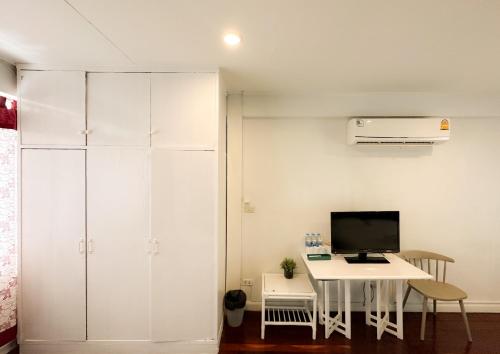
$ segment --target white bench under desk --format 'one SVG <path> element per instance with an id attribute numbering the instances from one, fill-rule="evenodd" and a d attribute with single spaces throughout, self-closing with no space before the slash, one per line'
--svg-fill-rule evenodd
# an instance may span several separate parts
<path id="1" fill-rule="evenodd" d="M 307 274 L 295 274 L 292 279 L 286 279 L 283 274 L 278 274 L 264 273 L 262 276 L 262 301 L 261 324 L 261 338 L 264 339 L 266 325 L 281 325 L 310 326 L 312 329 L 312 338 L 316 340 L 316 323 L 317 301 L 317 295 L 310 282 Z"/>

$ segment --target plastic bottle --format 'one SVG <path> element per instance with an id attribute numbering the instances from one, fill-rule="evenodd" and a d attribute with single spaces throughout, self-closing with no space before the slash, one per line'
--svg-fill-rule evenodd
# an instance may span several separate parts
<path id="1" fill-rule="evenodd" d="M 311 237 L 310 233 L 306 233 L 305 236 L 305 242 L 306 254 L 308 254 L 310 253 L 311 243 Z"/>
<path id="2" fill-rule="evenodd" d="M 323 249 L 321 236 L 320 233 L 316 233 L 316 237 L 317 243 L 318 252 L 319 254 L 323 253 L 322 250 Z"/>
<path id="3" fill-rule="evenodd" d="M 311 241 L 310 252 L 311 254 L 315 254 L 316 252 L 316 244 L 315 233 L 311 233 L 310 236 L 311 234 Z"/>
<path id="4" fill-rule="evenodd" d="M 318 245 L 317 235 L 316 233 L 312 233 L 311 235 L 312 239 L 312 245 L 313 247 L 317 247 Z"/>
<path id="5" fill-rule="evenodd" d="M 326 250 L 323 244 L 323 241 L 320 233 L 317 233 L 317 237 L 319 250 L 319 253 L 322 254 L 326 253 Z"/>

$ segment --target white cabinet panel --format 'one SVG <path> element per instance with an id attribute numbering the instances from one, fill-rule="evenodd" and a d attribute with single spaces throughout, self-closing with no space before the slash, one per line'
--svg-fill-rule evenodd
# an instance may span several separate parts
<path id="1" fill-rule="evenodd" d="M 87 142 L 89 146 L 109 145 L 120 146 L 149 146 L 150 140 L 150 74 L 138 73 L 89 73 L 87 77 L 87 117 L 89 134 Z"/>
<path id="2" fill-rule="evenodd" d="M 146 246 L 149 237 L 148 188 L 149 190 L 147 160 L 148 155 L 145 149 L 137 148 L 88 148 L 87 153 L 87 195 L 88 209 L 87 213 L 88 223 L 87 236 L 93 247 L 87 256 L 88 340 L 143 340 L 149 338 L 149 257 Z"/>
<path id="3" fill-rule="evenodd" d="M 190 340 L 215 338 L 216 313 L 214 309 L 217 283 L 215 276 L 215 243 L 216 197 L 216 153 L 209 151 L 170 151 L 155 149 L 152 153 L 152 163 L 151 224 L 154 247 L 152 258 L 152 283 L 151 287 L 152 325 L 152 337 L 153 341 L 172 340 Z"/>
<path id="4" fill-rule="evenodd" d="M 85 72 L 75 71 L 27 71 L 23 70 L 19 81 L 21 142 L 26 145 L 48 144 L 63 145 L 85 145 L 86 139 L 84 132 L 86 128 L 85 115 L 85 93 L 86 89 L 85 78 Z"/>
<path id="5" fill-rule="evenodd" d="M 152 73 L 151 78 L 151 142 L 153 147 L 160 147 L 176 149 L 186 149 L 211 150 L 215 149 L 217 142 L 217 117 L 216 108 L 217 97 L 216 75 L 209 73 L 188 73 L 184 74 L 162 73 Z"/>
<path id="6" fill-rule="evenodd" d="M 22 152 L 22 240 L 21 248 L 22 276 L 22 340 L 55 340 L 84 341 L 86 336 L 85 305 L 85 152 L 76 150 L 33 150 L 29 149 Z"/>

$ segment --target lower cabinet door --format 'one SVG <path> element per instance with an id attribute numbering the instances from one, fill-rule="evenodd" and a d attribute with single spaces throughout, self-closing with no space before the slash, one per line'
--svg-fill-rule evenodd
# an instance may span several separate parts
<path id="1" fill-rule="evenodd" d="M 89 148 L 87 152 L 87 221 L 87 234 L 89 247 L 87 257 L 87 302 L 88 340 L 145 340 L 150 338 L 149 295 L 150 276 L 149 271 L 149 211 L 148 152 L 141 148 Z"/>
<path id="2" fill-rule="evenodd" d="M 84 341 L 86 337 L 85 248 L 85 150 L 62 150 L 24 149 L 22 153 L 21 188 L 22 197 L 21 216 L 22 223 L 21 260 L 21 289 L 20 326 L 22 342 L 43 340 L 52 341 Z"/>
<path id="3" fill-rule="evenodd" d="M 216 192 L 217 188 L 215 151 L 168 151 L 154 148 L 152 153 L 151 180 L 151 231 L 153 247 L 151 261 L 151 305 L 152 341 L 216 339 L 216 307 L 215 248 Z"/>

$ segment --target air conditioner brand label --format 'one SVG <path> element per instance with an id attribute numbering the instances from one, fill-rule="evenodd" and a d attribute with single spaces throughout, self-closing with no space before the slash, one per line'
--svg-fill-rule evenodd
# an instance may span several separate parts
<path id="1" fill-rule="evenodd" d="M 447 130 L 445 131 L 449 130 L 449 123 L 448 119 L 442 119 L 440 125 L 440 130 Z"/>

